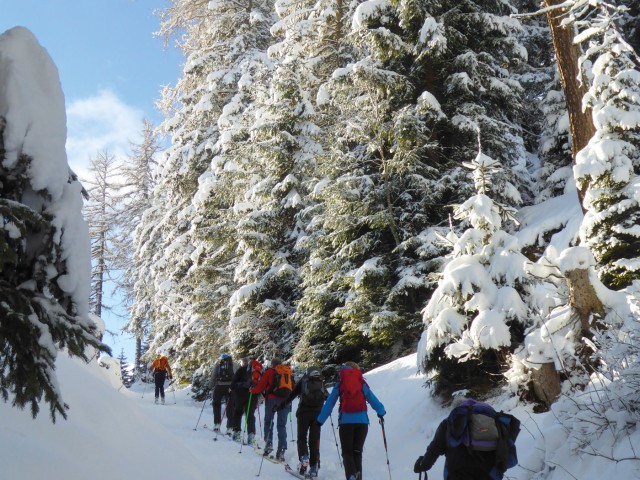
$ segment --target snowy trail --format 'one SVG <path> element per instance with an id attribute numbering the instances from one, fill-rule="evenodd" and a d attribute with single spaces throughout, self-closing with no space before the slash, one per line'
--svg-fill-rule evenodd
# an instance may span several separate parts
<path id="1" fill-rule="evenodd" d="M 167 392 L 167 405 L 154 405 L 152 387 L 135 386 L 133 390 L 121 388 L 113 366 L 108 370 L 93 362 L 87 365 L 61 354 L 57 362 L 60 385 L 64 399 L 71 407 L 67 421 L 59 419 L 55 425 L 50 422 L 47 411 L 42 411 L 34 421 L 28 411 L 20 411 L 0 401 L 0 449 L 3 453 L 3 464 L 0 473 L 0 480 L 28 480 L 45 477 L 50 480 L 191 479 L 255 479 L 260 467 L 261 457 L 245 446 L 240 454 L 239 444 L 223 439 L 213 442 L 211 405 L 206 403 L 197 431 L 193 431 L 203 406 L 189 397 L 189 389 Z M 415 458 L 424 451 L 426 438 L 432 434 L 435 427 L 422 420 L 442 417 L 442 410 L 427 399 L 427 392 L 421 387 L 423 380 L 409 372 L 415 370 L 415 355 L 395 362 L 366 376 L 376 394 L 387 407 L 386 427 L 391 469 L 395 479 L 418 478 L 411 470 Z M 370 415 L 372 421 L 364 453 L 364 475 L 367 480 L 383 480 L 389 478 L 380 425 L 374 415 Z M 344 479 L 330 423 L 322 428 L 320 479 Z M 284 471 L 284 466 L 264 461 L 259 478 L 266 480 L 293 478 Z M 292 466 L 297 465 L 297 446 L 291 439 L 291 428 L 296 429 L 295 414 L 287 425 L 288 437 L 287 459 Z M 439 473 L 429 476 L 438 480 Z M 336 414 L 334 410 L 333 418 L 337 428 Z M 418 442 L 411 440 L 419 437 L 423 439 Z M 264 418 L 263 407 L 259 415 Z"/>
<path id="2" fill-rule="evenodd" d="M 193 431 L 203 406 L 189 397 L 189 389 L 167 392 L 167 402 L 172 404 L 175 392 L 176 404 L 154 405 L 153 387 L 136 386 L 131 390 L 122 388 L 114 361 L 107 370 L 93 362 L 87 365 L 61 354 L 57 362 L 57 370 L 64 399 L 71 407 L 67 421 L 60 419 L 53 425 L 44 410 L 34 421 L 28 411 L 22 411 L 0 401 L 0 480 L 209 480 L 294 479 L 281 466 L 264 461 L 259 475 L 261 457 L 245 446 L 240 454 L 240 445 L 225 439 L 213 442 L 211 405 L 206 403 L 197 431 Z M 388 470 L 381 428 L 373 413 L 364 452 L 364 480 L 414 480 L 419 477 L 411 471 L 416 458 L 423 453 L 438 424 L 449 413 L 433 400 L 424 385 L 424 377 L 416 375 L 415 353 L 365 374 L 366 380 L 386 408 L 385 425 L 391 474 Z M 518 441 L 518 454 L 521 466 L 508 471 L 505 480 L 594 480 L 602 478 L 640 479 L 640 461 L 611 462 L 604 457 L 589 455 L 576 456 L 566 436 L 566 426 L 559 424 L 554 414 L 531 415 L 529 407 L 510 408 L 511 398 L 497 407 L 511 412 L 523 420 L 523 429 Z M 344 478 L 330 422 L 322 428 L 320 480 L 340 480 Z M 615 454 L 621 458 L 633 458 L 631 446 L 640 441 L 640 432 L 636 432 L 626 441 L 619 442 Z M 297 449 L 291 438 L 291 426 L 289 422 L 287 459 L 293 467 L 297 462 Z M 442 457 L 428 473 L 429 480 L 442 480 Z M 603 451 L 611 441 L 604 437 L 599 448 Z M 545 468 L 545 456 L 551 466 L 543 475 L 536 474 Z M 337 411 L 332 416 L 337 427 Z"/>

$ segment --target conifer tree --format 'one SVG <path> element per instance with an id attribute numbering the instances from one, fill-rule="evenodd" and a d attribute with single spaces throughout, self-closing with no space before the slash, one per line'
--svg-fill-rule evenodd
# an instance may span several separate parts
<path id="1" fill-rule="evenodd" d="M 595 2 L 595 16 L 587 15 L 578 1 L 574 9 L 578 25 L 583 32 L 578 38 L 584 45 L 583 68 L 587 72 L 587 65 L 591 67 L 589 78 L 591 85 L 584 102 L 592 109 L 596 132 L 584 149 L 577 154 L 574 172 L 581 188 L 585 190 L 584 207 L 587 211 L 582 225 L 581 236 L 600 264 L 600 275 L 606 286 L 617 289 L 628 285 L 640 276 L 640 189 L 638 181 L 640 172 L 640 58 L 623 37 L 616 24 L 620 15 L 618 8 L 604 2 Z"/>
<path id="2" fill-rule="evenodd" d="M 130 365 L 128 364 L 126 356 L 122 348 L 120 354 L 118 357 L 119 365 L 120 365 L 121 377 L 123 385 L 128 388 L 130 387 L 134 380 L 133 376 L 130 369 Z"/>
<path id="3" fill-rule="evenodd" d="M 118 268 L 114 242 L 118 235 L 116 218 L 117 212 L 116 198 L 115 194 L 118 188 L 115 177 L 120 173 L 116 158 L 106 150 L 97 153 L 91 161 L 89 170 L 91 179 L 87 180 L 89 200 L 83 211 L 89 224 L 89 231 L 91 243 L 92 274 L 90 303 L 95 314 L 101 318 L 103 310 L 107 310 L 111 307 L 105 304 L 105 289 L 107 284 L 115 280 Z"/>
<path id="4" fill-rule="evenodd" d="M 151 309 L 151 297 L 148 296 L 150 290 L 146 287 L 149 271 L 143 262 L 144 256 L 139 254 L 135 248 L 143 232 L 143 218 L 146 210 L 152 206 L 151 201 L 156 182 L 155 177 L 157 165 L 157 157 L 160 147 L 153 125 L 147 120 L 143 119 L 142 140 L 140 144 L 131 144 L 132 150 L 128 163 L 122 167 L 122 179 L 121 195 L 119 199 L 117 221 L 119 229 L 118 240 L 116 244 L 119 267 L 126 271 L 119 281 L 119 288 L 123 293 L 130 312 L 129 320 L 125 326 L 125 330 L 135 335 L 136 340 L 135 359 L 136 371 L 141 363 L 143 343 L 148 332 Z"/>
<path id="5" fill-rule="evenodd" d="M 515 219 L 515 209 L 495 202 L 487 195 L 493 177 L 501 168 L 498 163 L 480 151 L 474 161 L 464 165 L 472 170 L 477 194 L 454 208 L 454 217 L 470 226 L 458 236 L 451 232 L 447 240 L 453 243 L 453 250 L 436 289 L 423 312 L 426 329 L 418 348 L 420 366 L 425 373 L 434 369 L 438 372 L 435 378 L 436 392 L 450 392 L 463 388 L 488 389 L 501 378 L 495 374 L 506 372 L 508 365 L 506 356 L 523 342 L 525 328 L 529 325 L 532 313 L 527 302 L 531 280 L 525 269 L 527 259 L 520 253 L 517 239 L 502 229 L 503 222 Z"/>
<path id="6" fill-rule="evenodd" d="M 0 211 L 2 218 L 0 242 L 0 393 L 2 400 L 20 408 L 29 407 L 34 418 L 39 411 L 41 402 L 47 403 L 53 422 L 58 414 L 65 418 L 68 407 L 64 402 L 55 371 L 57 352 L 64 350 L 70 355 L 88 361 L 95 353 L 95 348 L 105 351 L 109 350 L 98 338 L 97 326 L 89 317 L 90 252 L 88 230 L 81 213 L 83 189 L 75 174 L 69 170 L 65 149 L 66 131 L 63 95 L 56 67 L 47 53 L 27 29 L 16 27 L 0 35 L 0 76 L 3 80 L 3 87 L 0 91 Z"/>
<path id="7" fill-rule="evenodd" d="M 414 342 L 419 330 L 418 310 L 428 295 L 428 273 L 437 267 L 435 259 L 443 250 L 434 246 L 429 228 L 446 220 L 444 206 L 468 190 L 459 173 L 460 161 L 467 148 L 463 142 L 478 124 L 485 125 L 491 149 L 504 164 L 523 169 L 527 163 L 516 117 L 507 105 L 519 105 L 520 86 L 510 78 L 502 64 L 521 58 L 518 42 L 510 34 L 518 29 L 517 23 L 503 15 L 511 12 L 504 3 L 480 2 L 451 2 L 403 2 L 392 3 L 364 2 L 354 13 L 350 35 L 354 60 L 335 71 L 330 81 L 320 91 L 319 98 L 336 109 L 336 128 L 331 132 L 332 146 L 316 191 L 319 206 L 312 224 L 317 244 L 305 269 L 305 289 L 298 316 L 305 319 L 300 351 L 316 351 L 317 360 L 328 361 L 327 350 L 334 361 L 357 355 L 364 364 L 375 364 L 385 355 L 397 355 Z M 527 175 L 521 174 L 518 182 L 508 168 L 509 178 L 496 178 L 494 191 L 517 202 L 521 199 L 510 179 L 528 188 Z M 471 37 L 482 31 L 491 32 L 491 43 Z M 397 331 L 405 332 L 406 345 L 399 341 Z M 476 87 L 484 93 L 471 93 Z"/>

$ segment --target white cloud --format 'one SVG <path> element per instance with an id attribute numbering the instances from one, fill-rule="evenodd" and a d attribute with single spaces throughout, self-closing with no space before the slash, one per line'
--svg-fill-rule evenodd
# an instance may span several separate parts
<path id="1" fill-rule="evenodd" d="M 142 128 L 142 121 L 145 115 L 143 111 L 127 104 L 111 90 L 101 90 L 94 96 L 88 98 L 72 101 L 67 107 L 67 135 L 66 148 L 70 167 L 83 179 L 89 178 L 88 170 L 91 159 L 96 157 L 97 153 L 105 150 L 118 158 L 126 157 L 130 152 L 130 142 L 139 142 Z"/>

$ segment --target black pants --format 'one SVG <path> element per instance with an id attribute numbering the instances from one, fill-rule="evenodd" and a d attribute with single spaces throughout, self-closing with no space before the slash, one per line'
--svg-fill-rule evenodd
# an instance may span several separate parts
<path id="1" fill-rule="evenodd" d="M 312 410 L 299 407 L 296 413 L 297 421 L 297 438 L 298 454 L 300 459 L 304 455 L 309 457 L 309 464 L 312 466 L 319 466 L 319 448 L 321 427 L 315 421 L 321 409 Z"/>
<path id="2" fill-rule="evenodd" d="M 255 419 L 255 409 L 256 411 L 258 397 L 254 395 L 250 396 L 248 390 L 244 389 L 238 389 L 236 392 L 235 406 L 234 410 L 233 429 L 235 431 L 240 431 L 243 417 L 246 417 L 246 429 L 249 434 L 256 434 Z M 249 398 L 251 398 L 251 403 L 249 406 Z M 248 409 L 248 417 L 247 414 L 247 407 Z"/>
<path id="3" fill-rule="evenodd" d="M 163 399 L 165 398 L 164 385 L 167 373 L 166 371 L 157 371 L 154 373 L 155 391 L 155 398 L 158 400 L 159 396 Z"/>
<path id="4" fill-rule="evenodd" d="M 362 456 L 363 448 L 368 431 L 368 424 L 343 424 L 339 426 L 339 431 L 345 475 L 348 480 L 351 475 L 355 475 L 359 471 L 362 479 Z"/>
<path id="5" fill-rule="evenodd" d="M 214 424 L 217 425 L 221 424 L 222 420 L 222 409 L 221 404 L 224 399 L 226 403 L 225 410 L 225 414 L 227 418 L 227 429 L 229 430 L 233 429 L 234 408 L 234 399 L 235 395 L 233 395 L 230 389 L 230 385 L 216 385 L 214 388 L 212 398 L 212 404 L 214 420 Z"/>

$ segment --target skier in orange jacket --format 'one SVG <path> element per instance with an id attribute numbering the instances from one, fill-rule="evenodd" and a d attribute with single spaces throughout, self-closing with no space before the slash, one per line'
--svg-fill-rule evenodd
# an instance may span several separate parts
<path id="1" fill-rule="evenodd" d="M 160 397 L 161 399 L 161 403 L 164 404 L 165 400 L 164 383 L 166 378 L 172 379 L 172 372 L 166 356 L 160 356 L 154 360 L 151 367 L 154 374 L 155 388 L 155 402 L 157 405 Z"/>

